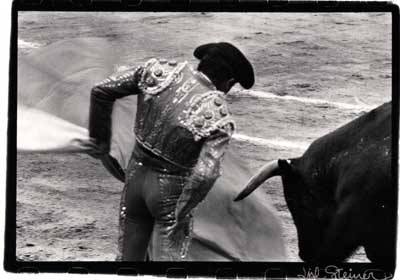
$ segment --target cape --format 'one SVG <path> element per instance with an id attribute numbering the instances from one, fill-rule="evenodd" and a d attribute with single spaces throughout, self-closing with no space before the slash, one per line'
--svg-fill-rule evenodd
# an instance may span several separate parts
<path id="1" fill-rule="evenodd" d="M 76 147 L 76 139 L 88 139 L 87 130 L 91 87 L 115 72 L 115 55 L 107 40 L 99 38 L 81 38 L 60 41 L 38 49 L 18 58 L 18 109 L 17 124 L 18 128 L 17 149 L 21 152 L 25 151 L 70 152 L 85 152 Z M 232 149 L 228 149 L 224 157 L 222 174 L 206 198 L 197 208 L 194 213 L 193 240 L 185 261 L 285 261 L 286 255 L 281 224 L 274 209 L 262 190 L 258 190 L 251 196 L 239 204 L 232 201 L 241 190 L 253 173 Z M 114 105 L 112 117 L 112 138 L 110 155 L 119 163 L 122 168 L 126 168 L 134 145 L 133 127 L 136 110 L 136 96 L 130 96 L 117 100 Z M 57 133 L 52 132 L 51 126 L 57 127 Z M 47 124 L 43 126 L 33 125 L 39 123 Z"/>

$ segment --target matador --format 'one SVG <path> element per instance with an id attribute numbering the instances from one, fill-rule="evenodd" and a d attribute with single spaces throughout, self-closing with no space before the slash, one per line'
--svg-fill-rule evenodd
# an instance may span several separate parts
<path id="1" fill-rule="evenodd" d="M 234 123 L 225 96 L 237 82 L 246 90 L 254 85 L 254 72 L 251 64 L 239 49 L 228 42 L 204 44 L 195 49 L 194 55 L 199 61 L 197 68 L 193 68 L 185 61 L 180 62 L 157 58 L 150 59 L 144 64 L 115 77 L 110 77 L 93 87 L 91 94 L 89 122 L 90 154 L 98 159 L 107 154 L 110 149 L 112 108 L 115 101 L 129 95 L 137 95 L 137 111 L 134 128 L 135 146 L 125 173 L 125 182 L 120 205 L 120 214 L 119 261 L 145 261 L 147 249 L 151 250 L 152 260 L 163 261 L 179 261 L 184 259 L 189 249 L 193 224 L 193 209 L 204 199 L 220 175 L 220 167 L 224 152 L 235 129 Z M 151 248 L 147 247 L 152 240 Z"/>

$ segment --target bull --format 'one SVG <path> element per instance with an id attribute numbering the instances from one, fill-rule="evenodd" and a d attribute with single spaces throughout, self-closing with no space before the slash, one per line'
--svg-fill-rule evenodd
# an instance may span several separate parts
<path id="1" fill-rule="evenodd" d="M 363 246 L 369 261 L 378 264 L 393 264 L 395 259 L 396 235 L 397 190 L 392 170 L 395 161 L 392 162 L 391 102 L 388 102 L 363 115 L 332 132 L 314 141 L 302 156 L 297 158 L 273 160 L 265 165 L 250 180 L 245 188 L 234 201 L 243 199 L 270 177 L 281 176 L 285 200 L 297 230 L 299 253 L 300 258 L 305 262 L 336 263 L 345 261 L 359 246 Z"/>

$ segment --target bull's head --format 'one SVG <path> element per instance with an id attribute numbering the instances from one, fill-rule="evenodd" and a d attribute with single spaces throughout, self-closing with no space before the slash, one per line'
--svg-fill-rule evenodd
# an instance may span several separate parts
<path id="1" fill-rule="evenodd" d="M 324 229 L 326 228 L 329 214 L 329 206 L 321 200 L 321 197 L 314 192 L 312 185 L 303 174 L 300 163 L 301 159 L 281 160 L 273 160 L 262 167 L 249 181 L 245 188 L 235 199 L 235 201 L 242 200 L 251 193 L 265 181 L 270 178 L 276 176 L 281 176 L 283 184 L 285 200 L 293 218 L 297 230 L 299 246 L 299 256 L 304 261 L 314 261 L 316 257 L 323 238 Z"/>

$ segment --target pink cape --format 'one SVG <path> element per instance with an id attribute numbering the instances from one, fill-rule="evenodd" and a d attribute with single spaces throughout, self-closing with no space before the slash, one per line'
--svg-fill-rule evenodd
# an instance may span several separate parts
<path id="1" fill-rule="evenodd" d="M 19 58 L 18 68 L 18 149 L 22 151 L 76 152 L 80 149 L 75 144 L 74 139 L 87 139 L 87 133 L 89 101 L 91 87 L 114 72 L 115 55 L 106 40 L 95 38 L 84 38 L 57 42 Z M 286 253 L 282 237 L 282 227 L 277 216 L 265 194 L 259 190 L 242 202 L 233 202 L 234 197 L 238 194 L 252 174 L 249 169 L 234 152 L 231 148 L 225 155 L 223 166 L 223 173 L 203 203 L 199 205 L 194 214 L 194 227 L 193 240 L 186 260 L 201 261 L 285 261 Z M 115 103 L 113 113 L 112 148 L 110 153 L 124 169 L 128 162 L 134 142 L 133 128 L 136 109 L 136 96 L 130 96 L 119 100 Z M 57 127 L 58 134 L 51 134 L 51 126 Z"/>

